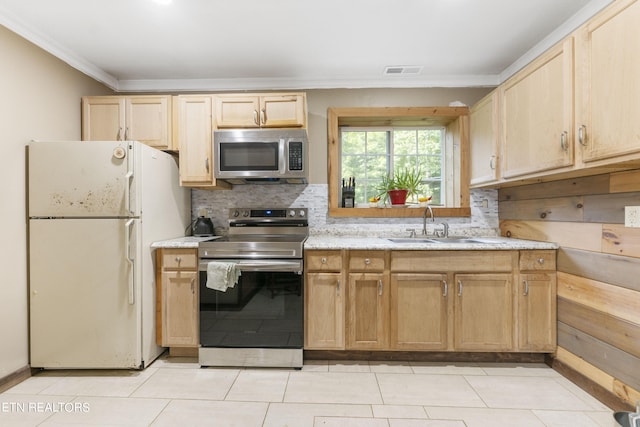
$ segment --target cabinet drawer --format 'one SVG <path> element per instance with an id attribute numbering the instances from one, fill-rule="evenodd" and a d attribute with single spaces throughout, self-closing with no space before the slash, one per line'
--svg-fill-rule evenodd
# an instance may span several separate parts
<path id="1" fill-rule="evenodd" d="M 379 253 L 366 251 L 368 252 L 351 251 L 349 259 L 349 271 L 384 271 L 385 261 L 384 252 L 380 251 Z"/>
<path id="2" fill-rule="evenodd" d="M 536 270 L 556 270 L 556 251 L 552 250 L 551 251 L 542 250 L 538 251 L 520 251 L 519 268 L 521 271 Z"/>
<path id="3" fill-rule="evenodd" d="M 342 271 L 342 255 L 341 251 L 313 251 L 305 253 L 305 268 L 310 271 Z"/>
<path id="4" fill-rule="evenodd" d="M 197 254 L 196 250 L 184 249 L 162 249 L 161 256 L 161 260 L 162 268 L 166 270 L 197 270 Z"/>

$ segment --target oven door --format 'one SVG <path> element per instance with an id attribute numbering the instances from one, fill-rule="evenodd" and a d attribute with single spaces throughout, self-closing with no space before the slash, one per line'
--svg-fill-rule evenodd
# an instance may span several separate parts
<path id="1" fill-rule="evenodd" d="M 200 298 L 200 341 L 202 347 L 299 349 L 303 348 L 303 263 L 301 259 L 267 260 L 223 260 L 236 262 L 241 272 L 237 285 L 223 292 L 207 287 L 207 265 L 209 260 L 202 259 L 199 264 Z"/>

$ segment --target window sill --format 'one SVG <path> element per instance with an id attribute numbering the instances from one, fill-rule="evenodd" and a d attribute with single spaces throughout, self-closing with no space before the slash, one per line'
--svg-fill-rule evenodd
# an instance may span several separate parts
<path id="1" fill-rule="evenodd" d="M 352 217 L 375 218 L 411 218 L 423 216 L 424 208 L 420 207 L 395 208 L 392 207 L 388 208 L 329 208 L 329 217 Z M 435 217 L 471 217 L 471 207 L 450 208 L 441 207 L 432 208 Z"/>

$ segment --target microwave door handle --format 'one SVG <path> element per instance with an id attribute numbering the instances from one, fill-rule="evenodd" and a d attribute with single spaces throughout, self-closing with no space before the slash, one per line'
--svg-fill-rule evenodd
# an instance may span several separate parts
<path id="1" fill-rule="evenodd" d="M 283 138 L 280 139 L 279 150 L 279 165 L 278 169 L 282 175 L 286 173 L 287 165 L 287 159 L 285 158 L 285 154 L 288 153 L 288 142 Z"/>

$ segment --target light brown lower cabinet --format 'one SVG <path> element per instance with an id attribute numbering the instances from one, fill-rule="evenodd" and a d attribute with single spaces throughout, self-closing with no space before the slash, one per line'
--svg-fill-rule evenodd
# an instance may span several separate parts
<path id="1" fill-rule="evenodd" d="M 476 274 L 455 274 L 455 291 L 454 314 L 455 318 L 454 331 L 454 349 L 461 351 L 508 351 L 513 350 L 513 306 L 512 285 L 513 275 L 509 273 L 499 273 L 495 274 L 480 273 Z"/>
<path id="2" fill-rule="evenodd" d="M 450 300 L 449 287 L 446 274 L 404 273 L 392 273 L 390 288 L 390 344 L 393 349 L 402 350 L 446 350 L 448 345 Z"/>
<path id="3" fill-rule="evenodd" d="M 307 273 L 305 285 L 305 349 L 345 350 L 449 351 L 470 352 L 554 352 L 556 344 L 556 311 L 555 251 L 513 251 L 368 251 L 306 251 L 305 256 L 307 267 L 314 266 L 315 270 Z M 349 267 L 342 271 L 342 264 Z M 348 284 L 345 290 L 344 279 Z"/>
<path id="4" fill-rule="evenodd" d="M 197 249 L 158 249 L 157 254 L 157 307 L 156 320 L 157 333 L 156 340 L 159 345 L 166 347 L 199 347 L 199 297 L 197 259 Z"/>

